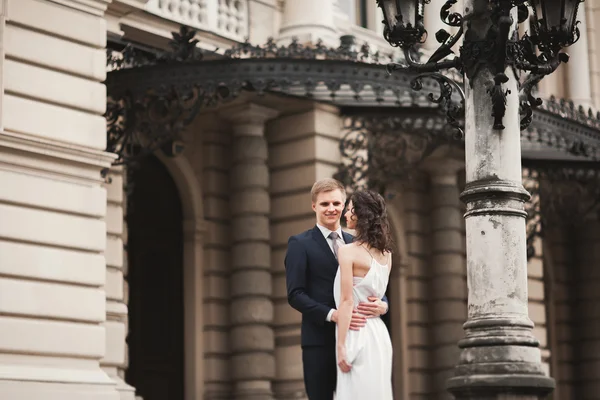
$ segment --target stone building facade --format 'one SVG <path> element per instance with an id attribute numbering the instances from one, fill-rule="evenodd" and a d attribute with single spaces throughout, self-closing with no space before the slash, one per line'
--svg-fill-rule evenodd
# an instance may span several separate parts
<path id="1" fill-rule="evenodd" d="M 228 48 L 247 39 L 252 43 L 299 41 L 337 46 L 341 35 L 352 35 L 383 53 L 391 51 L 381 35 L 381 18 L 373 0 L 0 0 L 0 111 L 0 398 L 36 400 L 199 399 L 304 399 L 300 342 L 300 315 L 287 304 L 283 261 L 288 237 L 314 225 L 309 192 L 314 180 L 335 175 L 342 159 L 338 145 L 344 134 L 344 113 L 340 104 L 302 96 L 244 93 L 233 101 L 203 110 L 182 131 L 183 152 L 175 157 L 159 150 L 139 161 L 135 168 L 114 165 L 117 156 L 107 151 L 107 80 L 106 46 L 132 44 L 145 49 L 163 48 L 181 24 L 192 27 L 203 49 Z M 416 166 L 411 182 L 400 182 L 388 200 L 397 250 L 389 291 L 390 313 L 387 320 L 394 347 L 394 385 L 397 400 L 447 399 L 444 384 L 457 360 L 466 314 L 467 292 L 463 206 L 459 199 L 464 172 L 464 155 L 458 151 L 440 149 Z M 529 262 L 529 311 L 549 374 L 558 379 L 554 400 L 600 399 L 600 315 L 594 306 L 599 297 L 598 220 L 588 219 L 574 231 L 555 223 L 533 242 L 535 250 Z M 566 98 L 586 108 L 600 109 L 599 5 L 588 0 L 582 13 L 582 37 L 570 51 L 571 62 L 540 83 L 541 96 Z M 549 155 L 524 143 L 525 152 L 544 158 Z M 439 19 L 428 17 L 428 31 L 441 29 Z M 444 1 L 432 0 L 427 10 L 439 9 Z M 423 51 L 435 49 L 432 34 Z"/>

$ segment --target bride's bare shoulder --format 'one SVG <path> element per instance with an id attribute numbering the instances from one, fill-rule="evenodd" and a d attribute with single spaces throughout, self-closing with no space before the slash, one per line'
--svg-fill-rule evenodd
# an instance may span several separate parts
<path id="1" fill-rule="evenodd" d="M 350 243 L 340 246 L 339 251 L 343 252 L 346 256 L 351 257 L 358 253 L 360 249 L 360 245 L 356 243 Z"/>

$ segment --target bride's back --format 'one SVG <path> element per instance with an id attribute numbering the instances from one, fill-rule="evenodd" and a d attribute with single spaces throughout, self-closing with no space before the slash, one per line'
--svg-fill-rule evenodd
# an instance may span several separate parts
<path id="1" fill-rule="evenodd" d="M 377 249 L 370 248 L 364 243 L 359 243 L 355 242 L 347 245 L 349 251 L 349 255 L 352 261 L 353 267 L 353 277 L 364 277 L 370 270 L 373 260 L 382 266 L 387 266 L 389 271 L 391 268 L 391 253 L 387 252 L 383 252 Z"/>

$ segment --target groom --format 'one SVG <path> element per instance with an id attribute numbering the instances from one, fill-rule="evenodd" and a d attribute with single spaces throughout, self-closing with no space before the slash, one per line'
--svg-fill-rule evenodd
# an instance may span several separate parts
<path id="1" fill-rule="evenodd" d="M 314 228 L 289 238 L 285 261 L 288 301 L 291 306 L 302 313 L 301 340 L 305 387 L 309 400 L 332 400 L 336 385 L 337 368 L 335 327 L 338 317 L 333 295 L 333 286 L 338 267 L 337 251 L 340 246 L 352 242 L 353 236 L 341 231 L 340 222 L 346 199 L 346 194 L 343 185 L 335 179 L 327 178 L 314 183 L 311 191 L 312 199 L 312 208 L 316 215 L 317 224 Z M 387 300 L 372 298 L 370 303 L 361 303 L 353 314 L 350 329 L 357 330 L 365 325 L 366 317 L 384 315 L 388 308 Z"/>

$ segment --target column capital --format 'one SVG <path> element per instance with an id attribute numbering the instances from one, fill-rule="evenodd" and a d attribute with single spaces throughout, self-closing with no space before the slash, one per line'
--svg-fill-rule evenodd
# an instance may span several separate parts
<path id="1" fill-rule="evenodd" d="M 461 170 L 465 168 L 465 164 L 463 160 L 451 157 L 437 157 L 424 160 L 424 161 L 420 168 L 427 172 L 433 184 L 440 185 L 456 185 L 458 181 L 457 173 Z"/>
<path id="2" fill-rule="evenodd" d="M 276 117 L 280 112 L 271 108 L 254 103 L 245 103 L 243 104 L 222 108 L 219 112 L 219 118 L 236 123 L 264 123 L 268 120 Z"/>
<path id="3" fill-rule="evenodd" d="M 279 113 L 279 111 L 260 105 L 253 103 L 247 103 L 221 109 L 218 114 L 221 119 L 231 122 L 233 125 L 233 132 L 234 136 L 264 136 L 265 128 L 265 123 L 269 120 L 275 118 Z"/>

